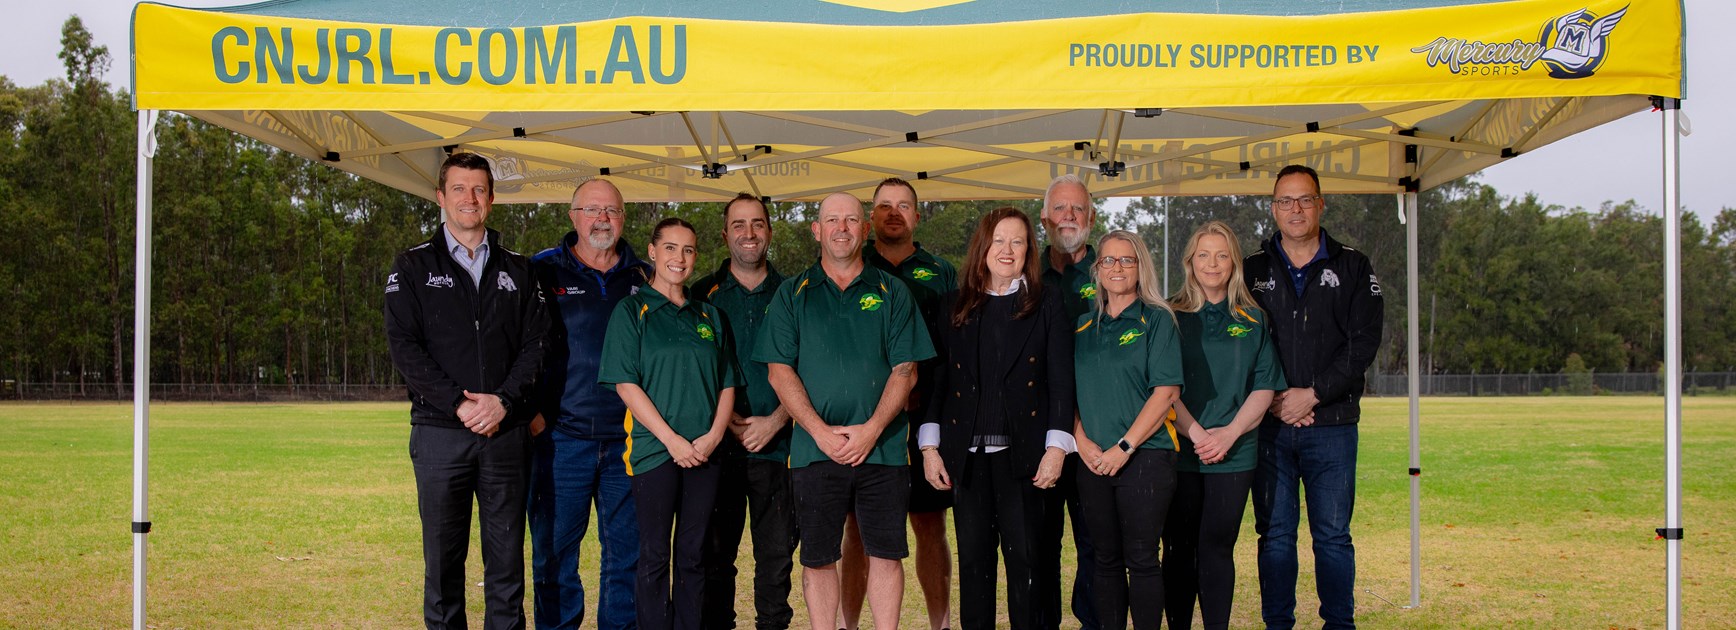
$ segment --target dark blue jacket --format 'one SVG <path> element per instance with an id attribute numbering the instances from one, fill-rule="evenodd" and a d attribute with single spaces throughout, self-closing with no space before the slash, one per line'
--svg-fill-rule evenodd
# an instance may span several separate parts
<path id="1" fill-rule="evenodd" d="M 1313 387 L 1319 402 L 1314 410 L 1316 426 L 1351 424 L 1358 422 L 1366 371 L 1373 362 L 1381 340 L 1384 310 L 1380 286 L 1368 257 L 1338 242 L 1321 230 L 1321 238 L 1326 258 L 1305 264 L 1306 279 L 1301 297 L 1293 289 L 1282 249 L 1277 243 L 1277 234 L 1262 243 L 1262 250 L 1246 257 L 1243 277 L 1257 303 L 1270 317 L 1268 324 L 1290 387 Z"/>
<path id="2" fill-rule="evenodd" d="M 569 231 L 559 246 L 543 250 L 531 258 L 540 286 L 546 293 L 550 327 L 544 359 L 540 408 L 550 427 L 576 437 L 588 439 L 625 439 L 625 405 L 616 393 L 597 384 L 603 339 L 610 314 L 620 300 L 637 292 L 653 273 L 650 266 L 634 255 L 634 249 L 623 239 L 617 242 L 618 263 L 606 273 L 597 271 L 581 263 L 571 251 L 579 235 Z"/>

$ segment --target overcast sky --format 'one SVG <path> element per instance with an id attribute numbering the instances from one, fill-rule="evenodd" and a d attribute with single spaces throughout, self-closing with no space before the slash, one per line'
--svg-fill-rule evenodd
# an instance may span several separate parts
<path id="1" fill-rule="evenodd" d="M 1579 134 L 1485 171 L 1483 181 L 1510 197 L 1534 191 L 1544 203 L 1594 208 L 1607 200 L 1633 200 L 1653 211 L 1662 205 L 1661 114 L 1641 113 Z M 1686 207 L 1709 219 L 1722 207 L 1736 207 L 1736 187 L 1725 187 L 1729 164 L 1717 156 L 1718 147 L 1736 147 L 1736 123 L 1728 113 L 1736 101 L 1736 71 L 1725 65 L 1719 42 L 1725 26 L 1736 23 L 1736 3 L 1719 0 L 1685 0 L 1688 16 L 1688 96 L 1683 110 L 1692 123 L 1692 135 L 1682 140 L 1682 196 Z M 65 73 L 58 57 L 60 27 L 70 14 L 80 15 L 99 43 L 108 47 L 115 60 L 108 78 L 113 85 L 128 86 L 130 69 L 126 59 L 132 0 L 26 0 L 11 4 L 5 19 L 17 21 L 0 41 L 0 72 L 19 85 L 36 85 Z M 169 4 L 195 7 L 246 4 L 242 1 L 178 0 Z"/>

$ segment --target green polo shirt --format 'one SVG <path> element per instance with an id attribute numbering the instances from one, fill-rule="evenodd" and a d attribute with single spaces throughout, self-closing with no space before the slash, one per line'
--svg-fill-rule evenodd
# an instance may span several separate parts
<path id="1" fill-rule="evenodd" d="M 745 385 L 736 392 L 735 412 L 743 416 L 765 416 L 774 412 L 780 403 L 768 379 L 766 364 L 750 360 L 750 355 L 776 289 L 783 283 L 784 277 L 768 264 L 766 277 L 757 287 L 750 289 L 743 286 L 730 271 L 728 259 L 716 272 L 694 284 L 689 291 L 691 298 L 714 305 L 725 317 L 735 347 L 743 350 L 736 353 L 737 365 Z M 790 432 L 786 429 L 758 452 L 747 452 L 743 449 L 734 449 L 747 457 L 782 462 L 788 458 Z"/>
<path id="2" fill-rule="evenodd" d="M 613 390 L 618 383 L 632 383 L 642 388 L 667 424 L 678 434 L 691 441 L 711 430 L 721 390 L 742 385 L 729 332 L 716 308 L 692 299 L 679 308 L 658 292 L 647 287 L 620 301 L 610 316 L 603 343 L 598 381 Z M 625 417 L 627 436 L 625 459 L 628 475 L 650 470 L 671 460 L 665 447 L 647 428 L 636 422 L 630 410 Z"/>
<path id="3" fill-rule="evenodd" d="M 1063 305 L 1070 318 L 1078 318 L 1094 309 L 1093 299 L 1097 290 L 1092 277 L 1092 266 L 1096 263 L 1097 257 L 1092 246 L 1086 245 L 1086 255 L 1078 262 L 1067 265 L 1060 271 L 1056 271 L 1051 264 L 1051 245 L 1043 250 L 1041 260 L 1044 271 L 1042 280 L 1045 285 L 1059 287 L 1062 291 Z"/>
<path id="4" fill-rule="evenodd" d="M 894 366 L 935 357 L 929 334 L 920 320 L 908 288 L 894 276 L 865 263 L 862 272 L 841 291 L 829 278 L 819 263 L 789 279 L 776 291 L 754 348 L 753 361 L 792 365 L 820 417 L 831 426 L 865 425 L 875 409 Z M 901 412 L 880 436 L 865 464 L 907 465 L 907 417 Z M 792 433 L 789 464 L 792 469 L 828 459 L 799 422 Z"/>
<path id="5" fill-rule="evenodd" d="M 1109 448 L 1124 436 L 1156 387 L 1183 385 L 1183 370 L 1176 324 L 1166 310 L 1136 300 L 1115 317 L 1088 312 L 1077 320 L 1075 336 L 1075 362 L 1077 398 L 1081 422 L 1088 438 L 1104 449 Z M 1173 450 L 1177 448 L 1173 423 L 1166 419 L 1156 433 L 1141 444 L 1140 448 Z"/>
<path id="6" fill-rule="evenodd" d="M 894 265 L 876 251 L 874 241 L 868 241 L 864 248 L 864 260 L 869 264 L 897 276 L 905 282 L 915 300 L 926 325 L 931 325 L 942 315 L 938 313 L 942 296 L 957 288 L 957 271 L 951 263 L 922 248 L 920 243 L 915 244 L 916 250 L 898 265 Z"/>
<path id="7" fill-rule="evenodd" d="M 1205 305 L 1198 313 L 1177 312 L 1184 377 L 1182 402 L 1203 428 L 1229 426 L 1251 392 L 1261 390 L 1281 390 L 1288 387 L 1261 311 L 1252 310 L 1230 313 L 1226 302 Z M 1180 455 L 1177 460 L 1178 470 L 1221 473 L 1251 471 L 1257 462 L 1257 433 L 1249 432 L 1239 437 L 1221 462 L 1202 467 L 1189 439 L 1180 436 Z"/>

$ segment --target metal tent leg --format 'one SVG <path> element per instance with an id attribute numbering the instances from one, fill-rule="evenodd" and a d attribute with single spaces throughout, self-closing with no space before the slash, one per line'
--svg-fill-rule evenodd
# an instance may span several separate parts
<path id="1" fill-rule="evenodd" d="M 1680 121 L 1680 99 L 1662 98 L 1654 101 L 1663 110 L 1664 222 L 1665 391 L 1666 405 L 1666 525 L 1657 531 L 1667 544 L 1667 629 L 1680 629 L 1680 589 L 1682 527 L 1680 494 L 1681 400 L 1681 359 L 1680 214 L 1680 136 L 1678 132 Z"/>
<path id="2" fill-rule="evenodd" d="M 154 129 L 159 113 L 154 110 L 139 110 L 138 115 L 136 190 L 135 309 L 133 361 L 134 437 L 132 533 L 134 541 L 133 587 L 133 629 L 140 630 L 146 629 L 146 565 L 147 535 L 150 530 L 148 511 L 148 435 L 150 364 L 149 360 L 152 232 L 151 228 L 152 162 L 156 147 Z"/>
<path id="3" fill-rule="evenodd" d="M 1407 275 L 1407 381 L 1409 408 L 1408 424 L 1409 430 L 1410 526 L 1410 608 L 1420 606 L 1421 553 L 1420 502 L 1420 331 L 1419 314 L 1420 308 L 1418 224 L 1419 196 L 1415 191 L 1402 194 L 1406 219 Z"/>

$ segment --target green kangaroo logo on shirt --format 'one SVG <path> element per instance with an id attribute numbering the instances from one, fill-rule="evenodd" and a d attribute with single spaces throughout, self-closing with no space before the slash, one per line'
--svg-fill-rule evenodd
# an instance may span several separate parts
<path id="1" fill-rule="evenodd" d="M 1251 328 L 1237 324 L 1232 324 L 1225 329 L 1233 337 L 1242 337 L 1252 330 Z"/>
<path id="2" fill-rule="evenodd" d="M 1081 299 L 1089 300 L 1094 299 L 1096 292 L 1096 288 L 1094 284 L 1088 283 L 1081 286 L 1078 291 Z"/>
<path id="3" fill-rule="evenodd" d="M 1133 343 L 1136 339 L 1144 334 L 1143 332 L 1136 329 L 1130 329 L 1122 334 L 1119 338 L 1119 345 L 1125 346 Z"/>
<path id="4" fill-rule="evenodd" d="M 881 297 L 873 293 L 869 293 L 861 297 L 859 302 L 861 310 L 866 311 L 877 311 L 884 302 Z"/>
<path id="5" fill-rule="evenodd" d="M 936 272 L 927 268 L 919 267 L 912 270 L 911 275 L 914 279 L 925 282 L 931 280 L 937 276 Z"/>
<path id="6" fill-rule="evenodd" d="M 715 334 L 713 328 L 709 325 L 705 323 L 699 323 L 696 329 L 697 332 L 702 339 L 709 341 L 715 339 Z"/>

